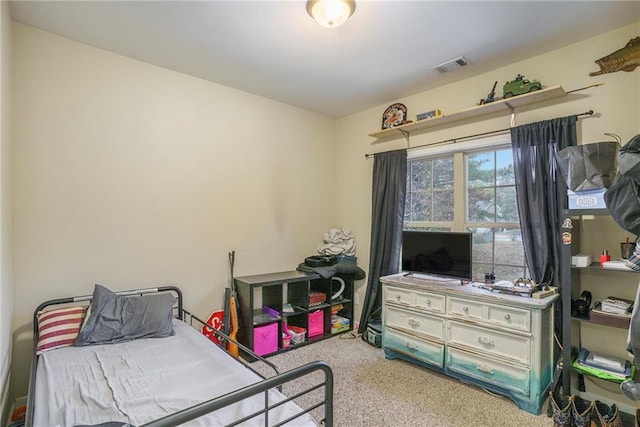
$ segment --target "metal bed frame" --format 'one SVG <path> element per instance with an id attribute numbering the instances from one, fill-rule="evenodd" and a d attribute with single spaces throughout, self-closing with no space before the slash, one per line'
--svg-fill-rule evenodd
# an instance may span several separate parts
<path id="1" fill-rule="evenodd" d="M 182 410 L 145 424 L 139 427 L 173 427 L 187 422 L 258 394 L 264 394 L 264 407 L 260 410 L 247 415 L 226 426 L 235 426 L 265 413 L 265 427 L 279 427 L 317 408 L 324 407 L 323 418 L 320 423 L 327 427 L 333 427 L 333 371 L 326 362 L 319 361 L 311 362 L 288 371 L 280 373 L 275 365 L 220 331 L 214 329 L 214 333 L 220 342 L 218 346 L 226 351 L 226 343 L 231 342 L 237 345 L 253 362 L 258 361 L 264 364 L 274 371 L 274 376 L 267 378 L 242 357 L 237 360 L 262 378 L 260 382 L 250 385 Z M 88 305 L 92 299 L 92 295 L 79 296 L 49 300 L 41 304 L 35 309 L 33 317 L 33 351 L 30 370 L 25 427 L 33 427 L 33 422 L 37 359 L 36 349 L 39 335 L 37 313 L 45 308 L 53 305 L 85 303 Z M 268 414 L 270 410 L 321 388 L 325 389 L 323 399 L 313 403 L 288 419 L 270 425 Z M 175 317 L 196 328 L 194 321 L 201 327 L 208 324 L 183 308 L 183 299 L 181 290 L 175 286 L 165 286 L 161 287 L 115 292 L 118 295 L 129 296 L 163 292 L 172 292 L 178 301 L 174 307 Z M 317 371 L 323 372 L 323 378 L 309 388 L 272 405 L 268 405 L 267 392 L 275 388 L 282 392 L 282 385 L 311 374 Z"/>

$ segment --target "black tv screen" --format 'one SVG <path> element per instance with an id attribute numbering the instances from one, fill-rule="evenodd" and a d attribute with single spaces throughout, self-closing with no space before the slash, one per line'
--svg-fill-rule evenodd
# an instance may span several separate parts
<path id="1" fill-rule="evenodd" d="M 403 231 L 402 254 L 402 272 L 414 273 L 471 280 L 472 276 L 472 234 L 468 232 L 439 232 L 417 231 Z"/>

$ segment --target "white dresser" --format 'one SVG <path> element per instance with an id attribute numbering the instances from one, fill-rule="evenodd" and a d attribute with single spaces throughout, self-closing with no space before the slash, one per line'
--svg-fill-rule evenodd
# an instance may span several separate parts
<path id="1" fill-rule="evenodd" d="M 511 398 L 521 409 L 538 415 L 554 379 L 553 334 L 553 304 L 558 295 L 540 299 L 496 293 L 456 281 L 436 281 L 423 277 L 393 275 L 380 278 L 383 285 L 383 333 L 382 343 L 386 359 L 399 358 L 426 367 Z"/>

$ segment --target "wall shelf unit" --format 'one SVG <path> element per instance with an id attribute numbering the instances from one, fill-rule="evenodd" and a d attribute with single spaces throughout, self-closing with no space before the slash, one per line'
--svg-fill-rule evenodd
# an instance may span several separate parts
<path id="1" fill-rule="evenodd" d="M 605 319 L 601 316 L 596 318 L 595 311 L 590 309 L 588 316 L 580 317 L 572 313 L 572 298 L 578 294 L 581 280 L 580 273 L 591 276 L 596 275 L 605 275 L 602 277 L 619 277 L 623 279 L 631 273 L 638 275 L 636 271 L 601 267 L 599 263 L 595 262 L 585 267 L 571 266 L 571 258 L 574 253 L 580 252 L 580 224 L 583 219 L 603 215 L 609 215 L 609 211 L 605 209 L 564 209 L 560 227 L 564 243 L 561 254 L 561 265 L 563 280 L 561 287 L 562 315 L 562 366 L 570 368 L 562 370 L 561 381 L 563 395 L 570 395 L 576 391 L 585 392 L 584 383 L 582 376 L 588 374 L 582 371 L 575 371 L 572 365 L 574 355 L 572 351 L 582 346 L 582 326 L 588 327 L 595 325 L 617 329 L 628 329 L 628 325 L 620 319 Z M 580 326 L 577 330 L 577 336 L 573 338 L 574 331 L 572 325 L 575 321 Z M 576 372 L 578 376 L 578 383 L 572 384 L 572 372 Z M 619 343 L 624 347 L 627 343 Z"/>
<path id="2" fill-rule="evenodd" d="M 521 95 L 495 101 L 491 103 L 472 107 L 450 114 L 444 114 L 440 116 L 422 120 L 375 132 L 369 134 L 369 136 L 380 139 L 405 136 L 434 127 L 450 123 L 499 112 L 506 112 L 513 115 L 516 108 L 568 95 L 561 86 L 554 86 L 548 88 Z"/>

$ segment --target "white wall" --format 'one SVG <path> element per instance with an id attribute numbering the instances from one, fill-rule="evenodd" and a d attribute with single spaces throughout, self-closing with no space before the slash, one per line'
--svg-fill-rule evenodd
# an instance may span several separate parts
<path id="1" fill-rule="evenodd" d="M 596 116 L 578 120 L 579 140 L 584 143 L 610 139 L 603 134 L 610 131 L 621 136 L 624 143 L 640 132 L 640 99 L 637 92 L 640 87 L 640 69 L 630 72 L 618 72 L 590 78 L 589 73 L 599 69 L 594 61 L 624 46 L 631 39 L 637 36 L 640 29 L 639 23 L 573 45 L 452 84 L 402 99 L 390 99 L 388 103 L 338 120 L 336 130 L 336 156 L 338 168 L 337 213 L 338 223 L 351 227 L 359 239 L 359 264 L 368 268 L 369 258 L 371 203 L 371 181 L 373 158 L 365 159 L 365 154 L 407 147 L 407 141 L 402 137 L 380 141 L 367 135 L 380 129 L 382 111 L 393 102 L 402 102 L 407 106 L 409 118 L 415 120 L 416 114 L 437 108 L 446 114 L 472 107 L 489 93 L 494 81 L 498 80 L 497 95 L 502 96 L 502 85 L 513 78 L 519 73 L 530 79 L 539 79 L 545 87 L 560 85 L 567 91 L 602 82 L 603 86 L 574 93 L 562 98 L 526 107 L 516 111 L 516 125 L 595 110 Z M 433 128 L 429 132 L 410 135 L 411 147 L 510 127 L 510 115 L 497 113 L 492 115 Z M 624 239 L 624 233 L 614 227 L 609 228 L 617 231 L 606 236 L 586 237 L 587 242 L 600 248 L 604 245 L 616 249 Z M 365 282 L 361 282 L 358 291 L 362 299 L 366 286 Z"/>
<path id="2" fill-rule="evenodd" d="M 0 426 L 5 424 L 11 398 L 7 390 L 11 357 L 12 328 L 11 324 L 13 301 L 13 259 L 12 236 L 11 159 L 11 141 L 12 63 L 13 52 L 12 47 L 11 20 L 8 2 L 4 0 L 0 2 Z"/>
<path id="3" fill-rule="evenodd" d="M 26 380 L 25 354 L 29 350 L 30 322 L 35 306 L 48 298 L 91 293 L 96 282 L 117 290 L 174 283 L 183 287 L 186 306 L 197 315 L 206 317 L 212 310 L 222 308 L 223 288 L 229 284 L 227 252 L 236 250 L 236 276 L 292 270 L 322 243 L 322 235 L 335 224 L 335 194 L 334 120 L 270 100 L 90 47 L 25 25 L 14 23 L 15 53 L 15 188 L 15 285 L 14 324 L 17 331 L 14 371 Z"/>

